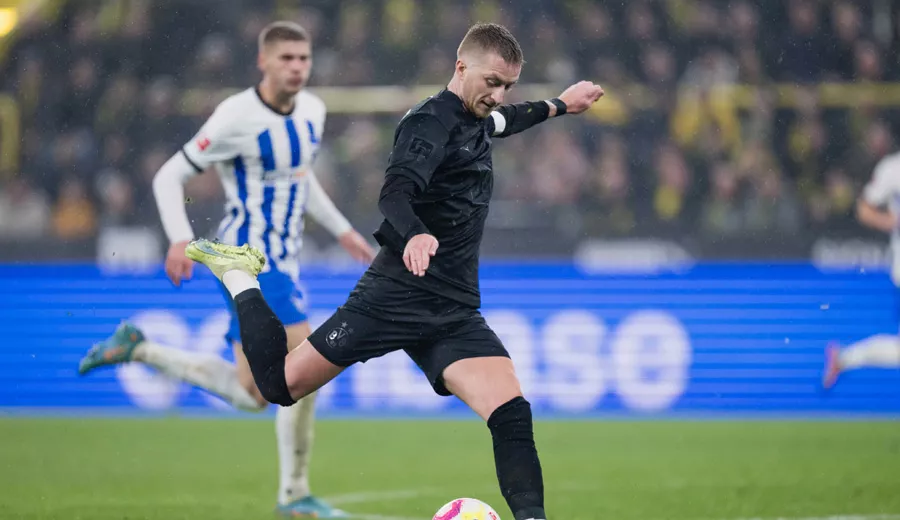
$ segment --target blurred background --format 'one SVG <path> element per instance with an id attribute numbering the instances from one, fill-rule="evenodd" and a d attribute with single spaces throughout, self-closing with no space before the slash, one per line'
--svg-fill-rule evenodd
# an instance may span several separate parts
<path id="1" fill-rule="evenodd" d="M 258 82 L 256 36 L 273 19 L 297 20 L 313 34 L 312 90 L 329 110 L 315 172 L 338 206 L 368 239 L 381 221 L 376 205 L 396 124 L 407 109 L 449 82 L 458 43 L 473 21 L 498 21 L 512 30 L 524 49 L 526 64 L 511 101 L 551 98 L 579 79 L 601 83 L 607 95 L 584 116 L 559 118 L 510 139 L 494 141 L 495 190 L 482 255 L 483 314 L 509 349 L 535 415 L 551 510 L 573 520 L 899 519 L 900 369 L 853 370 L 828 393 L 821 386 L 826 346 L 899 333 L 900 302 L 889 274 L 889 238 L 856 222 L 855 203 L 878 161 L 900 147 L 900 0 L 0 0 L 0 483 L 0 518 L 269 519 L 277 476 L 271 410 L 255 415 L 236 411 L 209 394 L 133 363 L 77 376 L 78 359 L 126 318 L 142 327 L 152 341 L 234 359 L 223 337 L 230 318 L 214 278 L 202 267 L 182 287 L 174 288 L 161 269 L 167 246 L 150 185 L 158 168 L 187 142 L 223 98 Z M 467 409 L 456 398 L 439 398 L 403 352 L 353 367 L 319 392 L 314 490 L 370 520 L 423 520 L 456 495 L 484 498 L 509 519 L 497 489 L 484 428 Z M 306 226 L 302 278 L 314 328 L 343 302 L 365 267 L 358 265 L 311 219 Z M 196 233 L 212 234 L 223 213 L 223 193 L 216 174 L 206 173 L 188 183 L 185 200 Z M 193 421 L 183 417 L 256 418 L 266 421 Z"/>
<path id="2" fill-rule="evenodd" d="M 512 6 L 500 1 L 229 1 L 210 6 L 204 1 L 21 1 L 21 11 L 3 26 L 0 150 L 0 260 L 109 260 L 109 241 L 123 240 L 156 261 L 166 248 L 149 185 L 156 169 L 190 137 L 224 96 L 258 82 L 254 45 L 260 29 L 275 17 L 297 20 L 311 30 L 315 45 L 311 89 L 326 100 L 330 114 L 316 171 L 339 206 L 367 234 L 378 225 L 376 201 L 396 122 L 409 106 L 449 82 L 458 42 L 472 21 L 499 20 L 518 35 L 528 60 L 513 100 L 555 95 L 569 84 L 585 77 L 604 85 L 607 95 L 588 116 L 558 121 L 495 146 L 496 192 L 484 254 L 496 256 L 569 258 L 639 240 L 671 255 L 703 259 L 779 259 L 832 261 L 849 239 L 858 248 L 857 261 L 883 255 L 885 238 L 862 229 L 853 218 L 854 201 L 876 162 L 896 147 L 899 3 L 892 0 L 812 0 L 522 1 Z M 198 232 L 212 230 L 222 212 L 222 193 L 215 176 L 203 176 L 189 186 L 191 214 Z M 312 225 L 307 254 L 314 257 L 333 244 Z"/>
<path id="3" fill-rule="evenodd" d="M 260 29 L 275 18 L 299 21 L 315 41 L 311 90 L 324 99 L 330 113 L 315 171 L 339 207 L 368 238 L 380 222 L 377 200 L 395 126 L 407 108 L 446 85 L 451 76 L 458 42 L 473 21 L 500 21 L 518 35 L 528 61 L 511 100 L 550 98 L 584 77 L 604 85 L 606 95 L 588 114 L 554 120 L 494 146 L 495 192 L 482 257 L 485 310 L 518 358 L 527 385 L 534 385 L 539 410 L 558 412 L 797 409 L 839 411 L 900 411 L 896 370 L 863 375 L 858 386 L 825 400 L 817 392 L 825 345 L 898 332 L 898 305 L 887 273 L 888 239 L 856 222 L 854 204 L 879 159 L 896 150 L 900 102 L 900 0 L 679 0 L 587 1 L 414 0 L 344 1 L 231 0 L 213 4 L 198 0 L 6 1 L 0 3 L 0 271 L 9 289 L 5 297 L 10 383 L 1 388 L 5 405 L 117 406 L 168 409 L 217 401 L 134 366 L 76 381 L 73 371 L 81 354 L 124 319 L 147 320 L 147 330 L 173 344 L 231 354 L 219 335 L 226 319 L 223 302 L 207 270 L 197 268 L 195 280 L 176 290 L 160 270 L 167 245 L 151 190 L 154 173 L 194 134 L 223 97 L 257 83 L 256 42 Z M 354 411 L 374 405 L 385 391 L 396 410 L 459 408 L 455 402 L 432 398 L 410 362 L 390 355 L 374 384 L 353 370 L 329 389 L 334 409 Z M 307 222 L 303 269 L 314 325 L 343 301 L 361 270 L 314 221 Z M 223 193 L 216 174 L 190 180 L 185 200 L 197 234 L 213 233 L 223 213 Z M 43 378 L 60 377 L 74 390 L 59 396 Z M 632 398 L 608 388 L 613 379 L 632 388 Z"/>
<path id="4" fill-rule="evenodd" d="M 894 290 L 887 277 L 888 239 L 856 222 L 854 204 L 878 161 L 895 150 L 900 100 L 900 1 L 798 0 L 470 1 L 343 1 L 231 0 L 213 5 L 201 0 L 6 1 L 0 4 L 0 259 L 7 288 L 8 325 L 22 359 L 41 351 L 48 358 L 11 378 L 26 386 L 6 385 L 7 404 L 38 405 L 65 399 L 73 406 L 93 404 L 94 394 L 57 396 L 42 382 L 40 368 L 67 379 L 86 346 L 106 336 L 120 319 L 153 320 L 147 328 L 179 345 L 229 353 L 216 328 L 224 326 L 225 309 L 208 272 L 198 268 L 194 281 L 176 290 L 161 275 L 167 245 L 151 190 L 154 173 L 195 133 L 223 97 L 257 83 L 256 40 L 261 28 L 274 19 L 297 20 L 310 31 L 315 45 L 311 90 L 324 99 L 330 112 L 315 172 L 339 207 L 368 238 L 381 220 L 376 203 L 396 123 L 406 110 L 450 81 L 458 42 L 474 20 L 500 21 L 518 35 L 528 61 L 511 100 L 550 98 L 584 77 L 604 85 L 606 95 L 588 114 L 551 121 L 494 146 L 495 193 L 483 249 L 485 308 L 507 339 L 537 387 L 557 378 L 561 388 L 547 391 L 547 412 L 567 411 L 553 397 L 573 395 L 580 411 L 632 410 L 627 398 L 601 403 L 609 378 L 644 382 L 653 410 L 724 408 L 727 389 L 748 409 L 798 405 L 808 409 L 900 411 L 896 393 L 885 396 L 884 378 L 900 389 L 891 372 L 862 379 L 859 395 L 823 400 L 815 392 L 825 345 L 898 330 Z M 307 222 L 303 273 L 315 322 L 342 302 L 361 270 L 314 221 Z M 175 408 L 185 388 L 133 367 L 121 367 L 117 377 L 156 382 L 148 391 L 119 386 L 112 374 L 70 383 L 80 390 L 102 388 L 116 404 Z M 216 174 L 190 180 L 185 200 L 197 234 L 213 234 L 223 212 L 223 193 Z M 356 410 L 360 393 L 351 370 L 346 382 L 334 385 L 335 407 Z M 635 379 L 624 376 L 611 338 L 621 337 L 634 351 Z M 384 377 L 395 386 L 372 385 L 371 391 L 417 392 L 419 377 L 395 379 L 390 368 Z M 28 319 L 64 336 L 65 348 L 41 343 Z"/>

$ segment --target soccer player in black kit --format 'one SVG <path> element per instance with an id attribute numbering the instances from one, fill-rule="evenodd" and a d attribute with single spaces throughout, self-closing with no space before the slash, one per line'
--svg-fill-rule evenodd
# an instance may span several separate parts
<path id="1" fill-rule="evenodd" d="M 262 253 L 246 245 L 240 248 L 199 239 L 186 248 L 189 257 L 208 266 L 222 280 L 236 302 L 244 351 L 261 394 L 270 402 L 287 407 L 326 384 L 349 366 L 402 349 L 417 363 L 439 395 L 458 397 L 486 421 L 492 435 L 497 475 L 502 493 L 516 520 L 545 519 L 542 472 L 534 441 L 531 406 L 523 396 L 509 353 L 482 317 L 478 277 L 479 251 L 493 185 L 491 139 L 511 136 L 557 115 L 583 113 L 604 94 L 600 87 L 588 81 L 575 84 L 552 100 L 503 105 L 504 94 L 517 82 L 524 60 L 519 44 L 506 28 L 495 24 L 475 24 L 460 43 L 454 75 L 447 87 L 411 109 L 399 122 L 378 206 L 385 218 L 374 235 L 382 248 L 343 305 L 299 347 L 289 348 L 283 326 L 263 298 L 255 278 L 264 265 Z"/>

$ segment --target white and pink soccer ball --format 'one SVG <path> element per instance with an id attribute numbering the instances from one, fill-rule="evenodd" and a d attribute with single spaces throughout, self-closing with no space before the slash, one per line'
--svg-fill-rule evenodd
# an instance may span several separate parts
<path id="1" fill-rule="evenodd" d="M 479 500 L 472 498 L 458 498 L 442 506 L 433 517 L 433 520 L 500 520 L 499 516 L 493 508 L 487 504 Z"/>

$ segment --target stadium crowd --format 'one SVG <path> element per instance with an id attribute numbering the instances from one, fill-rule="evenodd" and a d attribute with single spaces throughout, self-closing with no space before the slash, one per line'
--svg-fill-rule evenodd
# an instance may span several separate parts
<path id="1" fill-rule="evenodd" d="M 898 79 L 898 0 L 635 0 L 611 2 L 584 0 L 364 0 L 324 1 L 232 0 L 214 5 L 199 0 L 60 2 L 56 10 L 18 25 L 2 64 L 1 93 L 15 99 L 21 122 L 20 144 L 15 168 L 0 185 L 0 237 L 42 236 L 73 240 L 96 235 L 104 226 L 159 226 L 150 183 L 157 168 L 193 134 L 220 98 L 215 95 L 184 97 L 197 89 L 245 88 L 257 82 L 256 38 L 261 26 L 279 16 L 301 21 L 314 35 L 314 61 L 312 86 L 443 85 L 450 78 L 456 43 L 473 20 L 492 20 L 506 24 L 521 40 L 527 62 L 520 82 L 562 87 L 585 77 L 601 83 L 609 96 L 592 117 L 558 121 L 495 146 L 495 225 L 527 225 L 529 219 L 549 220 L 565 231 L 591 237 L 704 235 L 728 237 L 813 234 L 836 229 L 856 230 L 852 205 L 876 162 L 895 148 L 897 109 L 877 97 L 887 90 L 875 87 L 873 97 L 826 99 L 821 83 L 883 84 Z M 400 113 L 330 114 L 316 172 L 339 206 L 361 230 L 374 229 L 378 222 L 376 203 L 393 131 Z M 190 184 L 191 214 L 215 226 L 221 211 L 221 193 L 215 175 L 204 175 Z M 744 99 L 715 93 L 734 84 L 746 86 Z M 779 98 L 777 85 L 793 85 L 792 95 Z M 184 100 L 201 99 L 201 107 Z"/>

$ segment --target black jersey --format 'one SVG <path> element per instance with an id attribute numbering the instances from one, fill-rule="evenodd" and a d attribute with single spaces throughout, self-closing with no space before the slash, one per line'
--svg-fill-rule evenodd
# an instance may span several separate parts
<path id="1" fill-rule="evenodd" d="M 511 135 L 546 119 L 550 108 L 545 102 L 504 105 L 498 109 L 499 115 L 481 119 L 466 110 L 461 99 L 450 90 L 443 90 L 414 107 L 403 117 L 396 130 L 379 207 L 386 217 L 374 235 L 382 248 L 370 268 L 374 272 L 474 307 L 481 307 L 478 273 L 480 248 L 493 189 L 492 136 Z M 419 233 L 429 233 L 439 241 L 439 247 L 423 278 L 415 276 L 406 269 L 401 256 L 408 240 Z"/>

